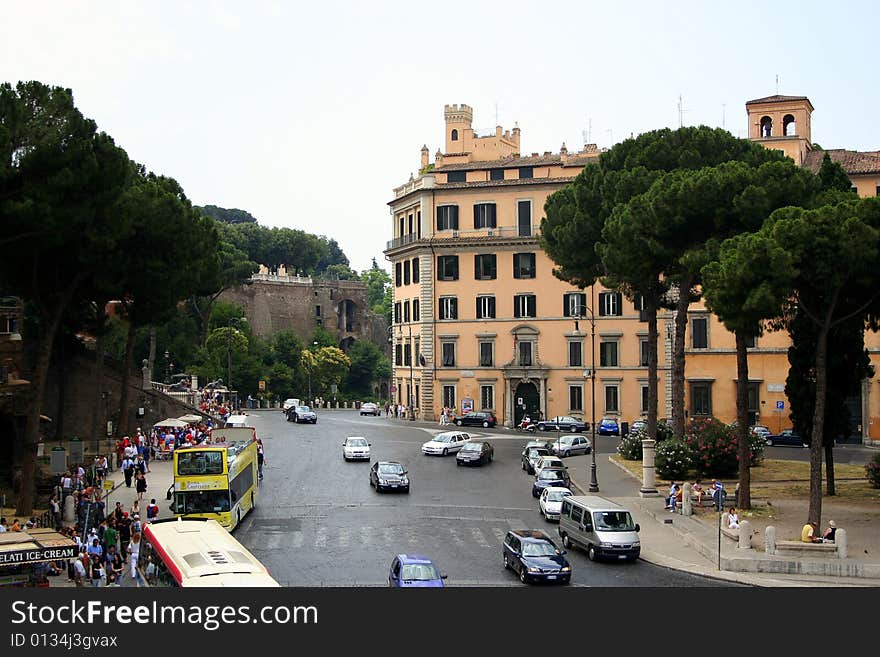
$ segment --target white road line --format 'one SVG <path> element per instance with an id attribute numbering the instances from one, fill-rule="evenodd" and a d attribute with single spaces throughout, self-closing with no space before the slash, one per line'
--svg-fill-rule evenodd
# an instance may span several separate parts
<path id="1" fill-rule="evenodd" d="M 457 530 L 454 528 L 448 528 L 448 530 L 454 543 L 459 546 L 463 546 L 464 542 L 458 534 Z"/>
<path id="2" fill-rule="evenodd" d="M 416 545 L 418 542 L 418 538 L 414 529 L 411 528 L 407 530 L 408 543 L 411 545 Z"/>
<path id="3" fill-rule="evenodd" d="M 505 531 L 497 527 L 492 529 L 492 531 L 499 543 L 503 543 L 504 539 L 506 535 Z"/>
<path id="4" fill-rule="evenodd" d="M 315 546 L 319 548 L 325 548 L 327 543 L 327 529 L 324 527 L 318 527 L 315 538 Z"/>
<path id="5" fill-rule="evenodd" d="M 373 537 L 372 535 L 374 532 L 373 527 L 366 526 L 360 528 L 360 540 L 361 544 L 366 545 L 372 545 L 373 541 Z"/>
<path id="6" fill-rule="evenodd" d="M 391 546 L 394 542 L 394 534 L 392 528 L 388 527 L 384 527 L 382 531 L 383 535 L 383 540 L 387 546 Z"/>
<path id="7" fill-rule="evenodd" d="M 347 528 L 341 528 L 339 533 L 338 542 L 339 546 L 344 548 L 349 546 L 350 540 L 350 530 Z"/>
<path id="8" fill-rule="evenodd" d="M 298 548 L 302 547 L 304 540 L 303 531 L 294 531 L 291 536 L 291 543 L 294 548 Z"/>
<path id="9" fill-rule="evenodd" d="M 281 532 L 272 532 L 268 534 L 268 538 L 265 543 L 267 549 L 275 550 L 281 546 L 284 536 Z"/>
<path id="10" fill-rule="evenodd" d="M 484 547 L 491 547 L 482 532 L 479 528 L 471 528 L 471 533 L 475 541 L 480 545 Z"/>

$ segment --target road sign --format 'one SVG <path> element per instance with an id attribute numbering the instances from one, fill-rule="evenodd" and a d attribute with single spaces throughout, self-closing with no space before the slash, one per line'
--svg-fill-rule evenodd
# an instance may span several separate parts
<path id="1" fill-rule="evenodd" d="M 103 488 L 106 490 L 112 490 L 114 487 L 114 482 L 111 480 L 104 480 L 103 484 Z"/>
<path id="2" fill-rule="evenodd" d="M 259 380 L 258 383 L 258 387 L 259 391 L 264 392 L 265 390 L 266 384 L 264 380 Z"/>
<path id="3" fill-rule="evenodd" d="M 783 410 L 784 408 L 784 401 L 780 401 L 782 400 L 776 402 L 776 409 L 779 410 Z"/>

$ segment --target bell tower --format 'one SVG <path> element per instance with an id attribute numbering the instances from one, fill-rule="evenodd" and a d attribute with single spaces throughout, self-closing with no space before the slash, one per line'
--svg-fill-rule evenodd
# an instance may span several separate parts
<path id="1" fill-rule="evenodd" d="M 749 138 L 761 144 L 766 148 L 778 150 L 794 160 L 797 165 L 802 166 L 808 152 L 812 150 L 811 131 L 811 115 L 814 108 L 807 96 L 791 96 L 775 95 L 745 102 L 749 124 Z"/>
<path id="2" fill-rule="evenodd" d="M 444 105 L 444 114 L 446 126 L 445 145 L 445 154 L 449 155 L 470 152 L 473 140 L 472 122 L 473 118 L 473 109 L 465 104 Z"/>

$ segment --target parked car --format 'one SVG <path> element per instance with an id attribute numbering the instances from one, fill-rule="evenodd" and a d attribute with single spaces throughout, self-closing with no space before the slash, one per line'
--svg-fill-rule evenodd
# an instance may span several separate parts
<path id="1" fill-rule="evenodd" d="M 606 435 L 620 436 L 620 427 L 618 421 L 614 418 L 604 418 L 599 424 L 597 430 L 598 435 Z"/>
<path id="2" fill-rule="evenodd" d="M 535 474 L 535 464 L 540 457 L 551 454 L 551 451 L 546 447 L 526 447 L 523 451 L 521 457 L 521 469 L 531 474 Z"/>
<path id="3" fill-rule="evenodd" d="M 508 530 L 502 546 L 504 568 L 514 570 L 519 576 L 521 582 L 525 583 L 543 581 L 567 584 L 571 577 L 571 566 L 564 557 L 565 551 L 558 548 L 552 540 L 541 530 Z"/>
<path id="4" fill-rule="evenodd" d="M 532 491 L 533 497 L 538 498 L 545 487 L 556 486 L 570 488 L 571 484 L 571 480 L 566 468 L 554 467 L 545 467 L 536 476 Z"/>
<path id="5" fill-rule="evenodd" d="M 587 424 L 583 421 L 571 416 L 558 416 L 538 422 L 536 425 L 537 431 L 555 431 L 582 432 L 587 431 Z"/>
<path id="6" fill-rule="evenodd" d="M 489 442 L 483 441 L 474 441 L 472 440 L 465 443 L 456 454 L 456 461 L 457 465 L 470 464 L 480 465 L 491 462 L 494 457 L 494 448 Z"/>
<path id="7" fill-rule="evenodd" d="M 544 489 L 541 494 L 539 500 L 539 506 L 540 512 L 547 521 L 559 520 L 563 499 L 568 496 L 572 496 L 572 491 L 566 487 L 551 486 Z"/>
<path id="8" fill-rule="evenodd" d="M 370 485 L 375 487 L 376 491 L 380 492 L 384 490 L 402 490 L 409 493 L 411 486 L 407 471 L 403 464 L 393 461 L 380 461 L 374 463 L 370 470 Z"/>
<path id="9" fill-rule="evenodd" d="M 450 431 L 438 434 L 432 439 L 426 442 L 422 445 L 421 450 L 424 454 L 431 455 L 439 455 L 446 456 L 447 454 L 459 451 L 464 444 L 470 440 L 470 435 L 465 432 Z"/>
<path id="10" fill-rule="evenodd" d="M 543 468 L 548 467 L 555 467 L 566 468 L 561 458 L 551 454 L 540 456 L 534 465 L 534 472 L 537 477 Z"/>
<path id="11" fill-rule="evenodd" d="M 483 411 L 474 411 L 455 418 L 454 422 L 456 426 L 481 426 L 485 428 L 497 426 L 497 419 L 492 413 Z"/>
<path id="12" fill-rule="evenodd" d="M 389 586 L 393 588 L 408 588 L 445 587 L 446 574 L 440 572 L 430 558 L 420 555 L 397 554 L 392 560 L 388 578 Z"/>
<path id="13" fill-rule="evenodd" d="M 292 421 L 296 423 L 308 423 L 317 424 L 317 415 L 310 407 L 302 405 L 290 407 L 287 412 L 287 421 Z"/>
<path id="14" fill-rule="evenodd" d="M 288 411 L 292 407 L 301 405 L 301 400 L 293 398 L 289 398 L 284 401 L 282 407 L 282 411 L 284 412 Z"/>
<path id="15" fill-rule="evenodd" d="M 381 412 L 377 404 L 370 402 L 366 402 L 361 404 L 360 411 L 360 415 L 363 416 L 367 415 L 380 416 Z"/>
<path id="16" fill-rule="evenodd" d="M 634 420 L 630 425 L 630 434 L 635 433 L 639 431 L 647 431 L 647 421 L 640 419 L 638 420 Z"/>
<path id="17" fill-rule="evenodd" d="M 573 455 L 580 454 L 587 454 L 591 453 L 591 446 L 590 439 L 584 436 L 578 435 L 566 435 L 559 438 L 556 442 L 552 443 L 552 449 L 553 453 L 563 458 Z"/>
<path id="18" fill-rule="evenodd" d="M 370 444 L 365 437 L 352 436 L 347 438 L 343 444 L 343 457 L 345 461 L 352 460 L 370 460 L 371 456 L 370 451 Z"/>
<path id="19" fill-rule="evenodd" d="M 784 445 L 808 448 L 810 443 L 799 435 L 794 433 L 792 429 L 786 429 L 775 435 L 771 434 L 765 437 L 765 444 L 771 446 Z"/>
<path id="20" fill-rule="evenodd" d="M 751 427 L 751 431 L 757 435 L 763 438 L 770 436 L 772 432 L 770 430 L 767 426 L 761 425 L 756 425 Z"/>
<path id="21" fill-rule="evenodd" d="M 523 447 L 524 450 L 533 447 L 538 447 L 545 448 L 552 451 L 553 442 L 549 440 L 529 440 Z"/>

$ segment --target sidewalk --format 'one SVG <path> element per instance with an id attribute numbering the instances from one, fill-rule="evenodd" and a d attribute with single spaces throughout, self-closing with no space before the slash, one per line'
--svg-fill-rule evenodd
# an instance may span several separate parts
<path id="1" fill-rule="evenodd" d="M 666 511 L 662 490 L 657 497 L 640 497 L 641 480 L 605 455 L 597 454 L 597 481 L 601 492 L 595 494 L 613 501 L 630 510 L 636 523 L 640 524 L 641 558 L 653 564 L 704 576 L 757 586 L 783 587 L 850 586 L 880 587 L 880 526 L 876 523 L 848 524 L 838 521 L 838 526 L 847 528 L 850 546 L 872 545 L 867 557 L 860 551 L 851 550 L 849 558 L 820 557 L 815 559 L 770 555 L 763 552 L 764 533 L 760 525 L 773 524 L 771 520 L 753 526 L 752 544 L 760 549 L 740 549 L 734 540 L 722 535 L 719 549 L 717 515 L 713 512 L 688 517 Z M 591 456 L 568 457 L 567 462 L 573 485 L 585 492 L 589 489 Z M 800 502 L 789 502 L 796 508 Z"/>

